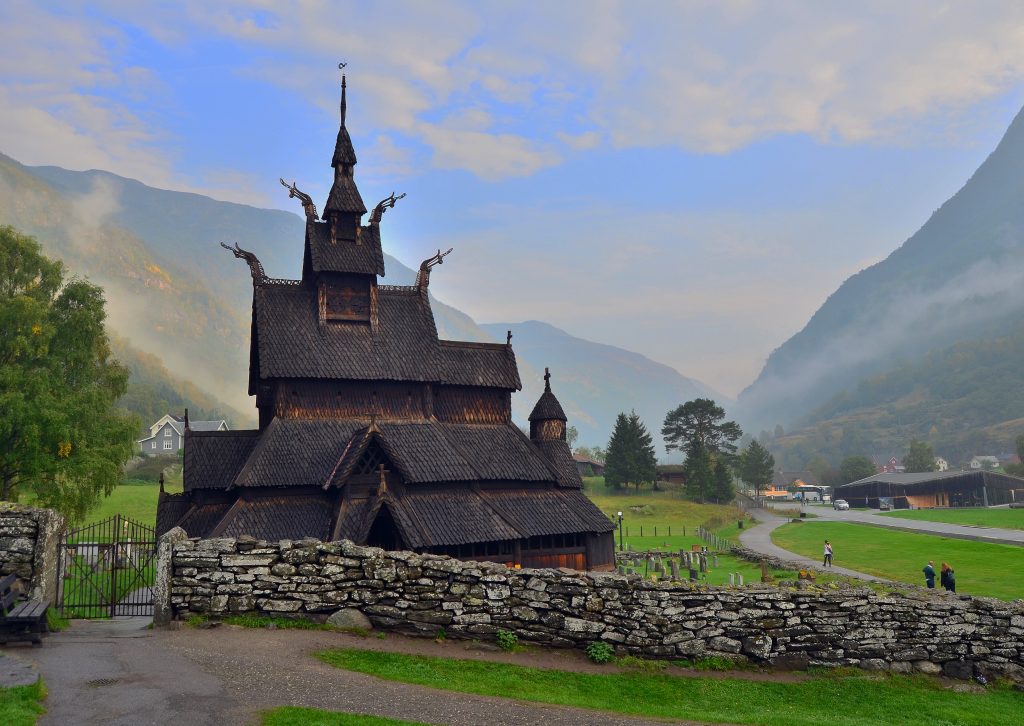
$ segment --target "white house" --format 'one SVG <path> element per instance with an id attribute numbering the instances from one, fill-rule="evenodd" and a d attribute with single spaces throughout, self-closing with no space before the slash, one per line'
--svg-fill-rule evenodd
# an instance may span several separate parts
<path id="1" fill-rule="evenodd" d="M 151 455 L 170 453 L 175 453 L 183 447 L 183 438 L 186 419 L 167 414 L 150 426 L 150 436 L 137 441 L 141 453 Z M 207 421 L 201 421 L 189 420 L 189 428 L 194 431 L 228 431 L 228 426 L 225 420 Z"/>
<path id="2" fill-rule="evenodd" d="M 969 468 L 973 470 L 977 470 L 985 468 L 992 469 L 999 467 L 1000 463 L 998 457 L 994 456 L 983 456 L 974 456 L 969 463 Z"/>
<path id="3" fill-rule="evenodd" d="M 941 457 L 935 457 L 935 471 L 948 471 L 949 467 L 948 461 Z"/>

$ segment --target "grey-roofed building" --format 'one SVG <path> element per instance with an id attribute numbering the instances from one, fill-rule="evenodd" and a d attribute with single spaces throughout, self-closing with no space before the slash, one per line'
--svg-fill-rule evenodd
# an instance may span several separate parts
<path id="1" fill-rule="evenodd" d="M 988 471 L 939 471 L 919 473 L 882 473 L 834 488 L 834 499 L 845 499 L 853 506 L 864 506 L 878 508 L 882 500 L 889 500 L 893 508 L 913 508 L 991 506 L 1024 501 L 1024 479 Z"/>
<path id="2" fill-rule="evenodd" d="M 334 182 L 321 220 L 308 196 L 291 186 L 290 191 L 302 201 L 307 217 L 301 280 L 268 279 L 255 256 L 235 245 L 231 252 L 248 262 L 254 283 L 249 384 L 259 412 L 257 431 L 202 431 L 186 425 L 182 495 L 160 494 L 157 534 L 179 525 L 191 536 L 252 536 L 268 539 L 311 537 L 530 566 L 611 569 L 614 564 L 613 524 L 583 493 L 581 479 L 566 440 L 566 417 L 545 374 L 545 391 L 530 416 L 529 437 L 511 421 L 511 395 L 522 387 L 512 345 L 439 340 L 428 295 L 429 273 L 447 254 L 440 251 L 422 263 L 415 286 L 380 285 L 384 270 L 380 225 L 384 211 L 394 206 L 394 195 L 378 204 L 364 226 L 365 206 L 354 181 L 355 154 L 345 123 L 345 86 L 343 81 L 340 129 L 332 159 Z"/>
<path id="3" fill-rule="evenodd" d="M 184 440 L 185 418 L 167 414 L 150 426 L 150 435 L 137 441 L 140 453 L 147 455 L 155 455 L 175 453 L 184 446 Z M 228 423 L 224 420 L 212 420 L 210 421 L 190 421 L 189 424 L 193 431 L 229 431 Z"/>

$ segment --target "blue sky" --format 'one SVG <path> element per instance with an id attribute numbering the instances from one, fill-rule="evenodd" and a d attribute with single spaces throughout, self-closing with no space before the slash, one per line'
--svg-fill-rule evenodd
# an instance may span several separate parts
<path id="1" fill-rule="evenodd" d="M 359 156 L 357 179 L 369 204 L 395 190 L 409 195 L 385 221 L 385 248 L 411 266 L 442 245 L 456 251 L 431 282 L 436 295 L 484 322 L 543 319 L 580 336 L 633 349 L 734 395 L 755 377 L 768 353 L 797 331 L 844 278 L 889 254 L 967 179 L 996 143 L 1024 100 L 1024 4 L 984 2 L 824 3 L 791 2 L 337 3 L 313 2 L 45 3 L 8 0 L 0 9 L 0 150 L 25 163 L 106 169 L 160 187 L 195 191 L 231 201 L 296 210 L 276 180 L 295 180 L 321 204 L 331 179 L 329 163 L 337 122 L 338 60 L 349 62 L 349 125 Z"/>

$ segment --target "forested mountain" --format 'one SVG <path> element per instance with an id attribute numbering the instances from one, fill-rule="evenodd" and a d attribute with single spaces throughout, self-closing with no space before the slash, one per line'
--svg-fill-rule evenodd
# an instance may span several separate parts
<path id="1" fill-rule="evenodd" d="M 494 323 L 480 326 L 497 340 L 504 341 L 508 329 L 514 333 L 512 343 L 517 355 L 524 387 L 523 393 L 514 397 L 514 411 L 518 419 L 525 420 L 543 390 L 544 367 L 551 367 L 552 386 L 570 421 L 578 429 L 580 445 L 606 445 L 617 414 L 635 409 L 654 437 L 659 459 L 668 460 L 659 432 L 668 410 L 694 397 L 710 397 L 728 405 L 732 402 L 701 383 L 685 377 L 674 369 L 627 350 L 578 338 L 545 322 L 528 321 L 520 323 Z"/>
<path id="2" fill-rule="evenodd" d="M 885 260 L 849 278 L 814 315 L 804 329 L 777 349 L 769 358 L 759 378 L 738 397 L 740 419 L 760 429 L 780 424 L 797 431 L 778 442 L 777 447 L 791 452 L 790 464 L 816 448 L 840 454 L 902 449 L 913 435 L 929 439 L 947 459 L 984 451 L 1008 450 L 1024 412 L 1020 372 L 1024 366 L 1024 330 L 1020 322 L 1024 304 L 1024 115 L 1018 114 L 1000 143 L 959 192 L 939 208 L 917 232 Z"/>
<path id="3" fill-rule="evenodd" d="M 62 258 L 71 270 L 103 286 L 107 294 L 110 329 L 118 336 L 117 354 L 134 370 L 126 403 L 146 421 L 164 403 L 176 411 L 189 405 L 195 417 L 229 418 L 234 426 L 253 425 L 256 411 L 246 391 L 252 282 L 245 265 L 219 247 L 220 242 L 236 243 L 256 253 L 271 277 L 296 277 L 300 274 L 304 220 L 297 214 L 217 201 L 200 195 L 161 190 L 102 171 L 75 172 L 55 167 L 26 167 L 0 153 L 0 224 L 11 224 L 38 239 L 48 254 Z M 561 399 L 589 444 L 605 444 L 617 412 L 634 407 L 640 412 L 648 402 L 705 388 L 670 369 L 627 351 L 578 339 L 542 324 L 520 325 L 513 344 L 520 358 L 520 371 L 526 390 L 514 397 L 516 418 L 524 422 L 542 387 L 543 365 L 557 366 L 566 376 L 573 369 L 574 382 L 558 390 Z M 499 331 L 493 336 L 466 314 L 434 299 L 432 303 L 439 334 L 448 339 L 486 341 L 505 338 L 506 325 L 489 326 Z M 385 253 L 388 284 L 413 284 L 415 272 Z M 664 414 L 659 403 L 649 425 L 656 431 Z M 546 344 L 558 355 L 540 354 Z"/>

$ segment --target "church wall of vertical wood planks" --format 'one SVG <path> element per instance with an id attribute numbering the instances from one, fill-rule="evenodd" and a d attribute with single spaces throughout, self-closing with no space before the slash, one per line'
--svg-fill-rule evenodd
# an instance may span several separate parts
<path id="1" fill-rule="evenodd" d="M 334 180 L 321 219 L 310 197 L 291 185 L 289 194 L 301 200 L 307 219 L 301 280 L 268 279 L 256 257 L 238 246 L 228 249 L 248 263 L 253 282 L 249 394 L 256 397 L 260 426 L 253 431 L 185 431 L 183 494 L 160 494 L 157 521 L 158 535 L 178 525 L 194 538 L 250 535 L 267 540 L 311 537 L 526 566 L 612 570 L 614 554 L 613 525 L 587 498 L 566 440 L 566 417 L 545 374 L 545 390 L 531 414 L 529 438 L 511 421 L 511 395 L 522 388 L 510 339 L 506 344 L 439 340 L 427 292 L 431 268 L 443 262 L 442 251 L 422 263 L 414 286 L 387 286 L 377 282 L 385 274 L 380 229 L 383 213 L 397 203 L 394 195 L 376 205 L 364 226 L 366 209 L 353 177 L 356 155 L 345 124 L 346 86 L 342 77 L 341 122 L 332 161 Z"/>

